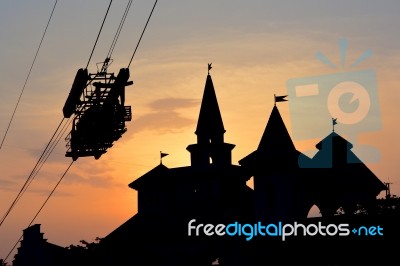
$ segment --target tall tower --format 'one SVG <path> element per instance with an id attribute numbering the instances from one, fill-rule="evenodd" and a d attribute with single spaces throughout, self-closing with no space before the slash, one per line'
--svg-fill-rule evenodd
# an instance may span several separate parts
<path id="1" fill-rule="evenodd" d="M 296 205 L 298 205 L 302 185 L 298 177 L 298 158 L 300 154 L 296 149 L 292 141 L 280 114 L 276 104 L 273 108 L 257 149 L 247 156 L 239 161 L 239 164 L 246 168 L 254 177 L 254 202 L 256 214 L 256 218 L 263 221 L 286 220 L 290 220 L 298 217 L 298 209 Z"/>
<path id="2" fill-rule="evenodd" d="M 218 103 L 213 83 L 210 74 L 208 73 L 205 85 L 198 121 L 195 133 L 197 136 L 197 143 L 189 145 L 187 148 L 191 155 L 191 165 L 194 167 L 202 167 L 211 165 L 220 166 L 226 166 L 231 165 L 231 151 L 235 146 L 234 144 L 224 143 L 224 135 L 225 131 Z"/>

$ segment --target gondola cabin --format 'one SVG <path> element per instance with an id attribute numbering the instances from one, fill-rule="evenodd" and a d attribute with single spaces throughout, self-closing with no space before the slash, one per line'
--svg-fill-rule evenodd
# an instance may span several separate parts
<path id="1" fill-rule="evenodd" d="M 133 84 L 129 79 L 130 74 L 128 68 L 122 68 L 116 77 L 111 73 L 100 72 L 96 74 L 87 74 L 87 70 L 83 69 L 78 70 L 69 95 L 63 109 L 64 117 L 68 118 L 74 114 L 71 131 L 66 138 L 68 149 L 65 156 L 76 160 L 80 157 L 94 156 L 97 159 L 108 150 L 107 149 L 113 146 L 113 142 L 119 139 L 127 130 L 125 124 L 126 121 L 131 121 L 132 117 L 131 106 L 125 106 L 125 87 Z"/>

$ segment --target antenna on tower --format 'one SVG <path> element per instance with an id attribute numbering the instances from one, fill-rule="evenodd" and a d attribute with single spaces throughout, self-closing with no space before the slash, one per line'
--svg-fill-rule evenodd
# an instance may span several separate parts
<path id="1" fill-rule="evenodd" d="M 387 182 L 384 183 L 387 188 L 386 191 L 386 196 L 385 194 L 386 199 L 389 199 L 391 196 L 390 189 L 390 185 L 393 183 Z"/>

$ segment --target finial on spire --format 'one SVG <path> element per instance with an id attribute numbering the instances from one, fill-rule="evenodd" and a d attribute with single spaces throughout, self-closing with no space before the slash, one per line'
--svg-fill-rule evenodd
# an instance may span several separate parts
<path id="1" fill-rule="evenodd" d="M 170 154 L 164 153 L 161 151 L 160 152 L 160 164 L 162 164 L 162 158 L 168 155 Z"/>
<path id="2" fill-rule="evenodd" d="M 286 101 L 288 100 L 284 98 L 288 96 L 286 95 L 280 96 L 276 96 L 274 93 L 274 106 L 276 106 L 276 102 L 281 102 Z"/>
<path id="3" fill-rule="evenodd" d="M 210 71 L 212 67 L 212 65 L 211 67 L 212 63 L 208 63 L 208 76 L 210 73 Z"/>
<path id="4" fill-rule="evenodd" d="M 332 132 L 334 132 L 334 127 L 337 123 L 337 118 L 332 118 L 332 125 L 333 129 L 332 127 Z"/>

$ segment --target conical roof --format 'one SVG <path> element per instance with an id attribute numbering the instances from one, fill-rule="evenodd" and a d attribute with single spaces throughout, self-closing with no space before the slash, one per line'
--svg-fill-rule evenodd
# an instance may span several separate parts
<path id="1" fill-rule="evenodd" d="M 316 144 L 316 148 L 319 150 L 321 150 L 324 143 L 330 143 L 330 146 L 333 141 L 334 140 L 339 143 L 347 145 L 348 150 L 349 149 L 353 148 L 353 145 L 341 136 L 339 135 L 335 132 L 331 132 L 330 134 L 323 139 L 318 143 Z"/>
<path id="2" fill-rule="evenodd" d="M 277 107 L 274 106 L 258 147 L 258 151 L 267 153 L 272 155 L 275 154 L 288 154 L 288 153 L 292 154 L 297 151 L 294 145 L 285 125 Z"/>
<path id="3" fill-rule="evenodd" d="M 199 136 L 201 135 L 210 138 L 217 135 L 226 133 L 225 131 L 220 111 L 212 80 L 210 75 L 208 73 L 207 77 L 203 95 L 197 126 L 195 134 Z"/>

